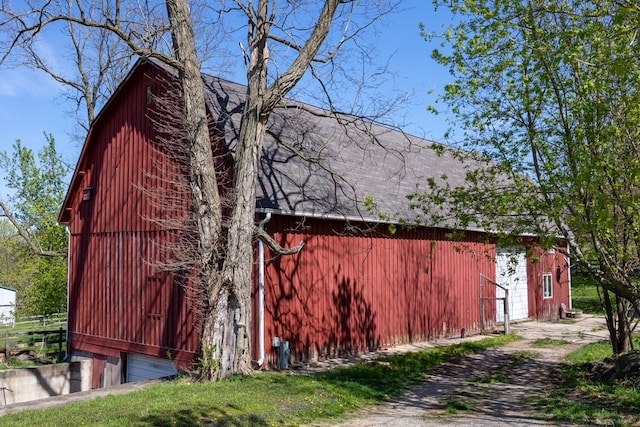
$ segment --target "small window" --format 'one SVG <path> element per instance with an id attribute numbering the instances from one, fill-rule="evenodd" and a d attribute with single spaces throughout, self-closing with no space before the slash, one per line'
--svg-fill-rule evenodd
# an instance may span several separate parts
<path id="1" fill-rule="evenodd" d="M 549 248 L 548 250 L 547 248 L 547 253 L 551 254 L 555 253 L 555 248 Z"/>
<path id="2" fill-rule="evenodd" d="M 552 275 L 551 273 L 547 273 L 543 274 L 543 296 L 545 299 L 548 298 L 552 298 L 553 294 L 553 290 Z"/>

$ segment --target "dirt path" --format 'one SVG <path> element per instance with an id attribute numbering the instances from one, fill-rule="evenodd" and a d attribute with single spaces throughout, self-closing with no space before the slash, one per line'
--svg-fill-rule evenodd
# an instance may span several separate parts
<path id="1" fill-rule="evenodd" d="M 492 349 L 462 359 L 454 363 L 444 364 L 428 375 L 426 381 L 418 387 L 407 392 L 401 397 L 361 412 L 357 417 L 338 425 L 342 427 L 395 426 L 409 427 L 418 426 L 515 426 L 560 425 L 546 420 L 543 414 L 536 413 L 528 401 L 532 396 L 544 394 L 546 388 L 559 377 L 558 364 L 566 354 L 587 343 L 608 339 L 604 319 L 600 317 L 584 316 L 574 322 L 564 321 L 554 323 L 542 322 L 525 322 L 511 326 L 513 333 L 526 338 L 497 349 Z M 534 348 L 531 343 L 540 338 L 562 339 L 570 342 L 565 345 L 543 348 Z M 447 407 L 459 408 L 455 414 L 447 413 Z"/>

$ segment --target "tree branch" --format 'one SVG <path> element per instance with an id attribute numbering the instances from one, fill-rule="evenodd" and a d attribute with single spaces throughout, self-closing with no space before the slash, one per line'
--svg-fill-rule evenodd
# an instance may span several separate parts
<path id="1" fill-rule="evenodd" d="M 3 214 L 16 229 L 20 235 L 30 248 L 34 254 L 41 256 L 49 257 L 66 256 L 66 254 L 54 251 L 45 251 L 40 248 L 31 238 L 28 232 L 18 221 L 12 214 L 7 205 L 0 199 L 0 206 L 3 210 Z"/>
<path id="2" fill-rule="evenodd" d="M 278 243 L 275 239 L 262 229 L 254 225 L 253 231 L 255 235 L 273 251 L 281 255 L 290 255 L 295 254 L 301 251 L 304 246 L 305 242 L 301 241 L 298 245 L 292 248 L 285 248 L 278 244 Z"/>
<path id="3" fill-rule="evenodd" d="M 299 50 L 299 54 L 285 73 L 280 77 L 269 87 L 265 96 L 265 106 L 262 111 L 271 111 L 281 101 L 282 97 L 290 91 L 302 77 L 313 60 L 329 32 L 332 21 L 336 11 L 340 3 L 340 0 L 327 0 L 324 5 L 312 34 L 305 45 Z"/>

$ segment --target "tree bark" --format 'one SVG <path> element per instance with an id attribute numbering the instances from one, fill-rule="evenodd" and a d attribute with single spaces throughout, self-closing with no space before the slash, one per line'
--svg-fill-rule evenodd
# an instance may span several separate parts
<path id="1" fill-rule="evenodd" d="M 231 218 L 227 238 L 226 255 L 222 272 L 224 293 L 216 311 L 216 318 L 228 320 L 227 327 L 214 331 L 214 341 L 220 344 L 220 368 L 216 378 L 225 378 L 234 373 L 247 373 L 252 371 L 250 350 L 251 346 L 251 276 L 253 260 L 253 233 L 255 217 L 255 202 L 259 160 L 266 129 L 266 122 L 268 115 L 263 112 L 264 95 L 266 91 L 269 54 L 267 44 L 270 23 L 266 20 L 268 1 L 260 0 L 258 7 L 258 21 L 250 27 L 250 62 L 248 68 L 248 84 L 235 155 Z"/>
<path id="2" fill-rule="evenodd" d="M 629 319 L 627 315 L 627 303 L 622 297 L 616 297 L 617 325 L 617 350 L 616 354 L 626 353 L 632 349 L 631 337 Z"/>
<path id="3" fill-rule="evenodd" d="M 177 60 L 183 107 L 184 136 L 188 149 L 190 164 L 190 183 L 193 200 L 192 204 L 198 241 L 198 260 L 196 264 L 202 299 L 202 321 L 201 358 L 203 370 L 202 375 L 206 378 L 213 378 L 218 365 L 216 358 L 223 344 L 215 341 L 215 332 L 218 328 L 218 323 L 227 324 L 217 315 L 219 302 L 226 305 L 218 269 L 218 261 L 220 257 L 219 243 L 222 235 L 222 210 L 208 125 L 204 92 L 201 75 L 200 64 L 197 53 L 188 3 L 186 0 L 168 0 L 166 4 L 171 27 L 174 51 Z"/>
<path id="4" fill-rule="evenodd" d="M 608 290 L 603 285 L 603 307 L 605 310 L 605 317 L 608 329 L 613 354 L 620 354 L 632 350 L 631 331 L 629 320 L 626 311 L 628 306 L 621 297 L 614 295 L 615 301 L 612 301 Z"/>
<path id="5" fill-rule="evenodd" d="M 250 55 L 247 73 L 248 85 L 235 153 L 233 186 L 230 197 L 232 210 L 222 252 L 221 205 L 216 183 L 214 165 L 208 133 L 203 89 L 188 8 L 186 0 L 168 0 L 167 4 L 176 54 L 180 67 L 180 79 L 182 86 L 187 139 L 190 147 L 192 191 L 200 249 L 198 273 L 205 300 L 201 348 L 202 376 L 206 379 L 222 379 L 236 373 L 251 373 L 251 296 L 256 190 L 261 152 L 270 114 L 284 96 L 302 77 L 328 34 L 340 0 L 326 0 L 315 27 L 306 44 L 299 49 L 299 56 L 282 76 L 268 88 L 268 74 L 269 54 L 268 43 L 273 17 L 269 15 L 270 0 L 260 0 L 254 18 L 249 20 L 249 39 Z M 217 262 L 223 261 L 221 271 Z"/>
<path id="6" fill-rule="evenodd" d="M 248 83 L 235 157 L 231 220 L 227 237 L 226 255 L 222 272 L 225 303 L 216 307 L 216 317 L 227 321 L 227 327 L 214 331 L 214 342 L 220 343 L 220 368 L 216 378 L 225 378 L 234 373 L 247 373 L 252 371 L 250 350 L 251 338 L 251 277 L 253 261 L 253 249 L 255 222 L 255 200 L 260 158 L 270 114 L 284 96 L 300 79 L 309 66 L 327 35 L 340 0 L 326 0 L 315 27 L 308 41 L 299 51 L 299 55 L 292 65 L 278 80 L 268 87 L 267 71 L 270 57 L 268 43 L 272 19 L 269 14 L 269 0 L 259 0 L 255 18 L 250 20 L 249 35 L 250 56 L 247 73 Z"/>

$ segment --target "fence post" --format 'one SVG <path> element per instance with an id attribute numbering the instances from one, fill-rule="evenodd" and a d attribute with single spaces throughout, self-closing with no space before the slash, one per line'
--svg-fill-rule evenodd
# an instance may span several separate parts
<path id="1" fill-rule="evenodd" d="M 8 329 L 6 332 L 5 330 L 5 358 L 8 362 L 8 360 L 10 356 L 10 337 Z"/>
<path id="2" fill-rule="evenodd" d="M 483 276 L 484 275 L 480 274 L 479 282 L 480 300 L 480 325 L 481 333 L 484 332 L 485 328 L 484 309 L 483 288 Z"/>
<path id="3" fill-rule="evenodd" d="M 62 354 L 62 345 L 63 329 L 64 328 L 60 327 L 59 332 L 59 342 L 58 340 L 59 346 L 58 358 L 59 360 Z"/>
<path id="4" fill-rule="evenodd" d="M 504 312 L 504 319 L 505 335 L 507 335 L 510 333 L 509 316 L 509 290 L 507 287 L 505 290 Z"/>

